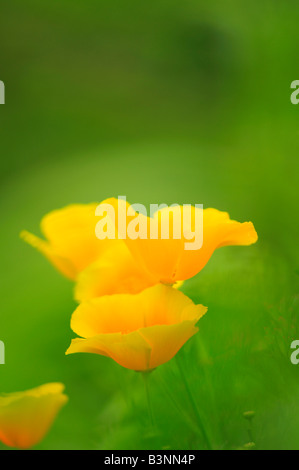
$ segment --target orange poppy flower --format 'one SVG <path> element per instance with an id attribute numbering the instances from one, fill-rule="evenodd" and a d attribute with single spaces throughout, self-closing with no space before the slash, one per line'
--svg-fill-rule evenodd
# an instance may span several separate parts
<path id="1" fill-rule="evenodd" d="M 68 397 L 63 393 L 64 389 L 64 385 L 60 383 L 49 383 L 28 391 L 5 394 L 0 395 L 0 441 L 8 446 L 23 449 L 30 448 L 40 442 L 48 431 L 61 407 L 68 401 Z"/>
<path id="2" fill-rule="evenodd" d="M 75 295 L 79 301 L 84 300 L 93 295 L 103 295 L 117 293 L 136 293 L 145 288 L 160 282 L 171 285 L 194 276 L 203 268 L 218 247 L 230 245 L 249 245 L 256 242 L 257 234 L 251 222 L 240 223 L 230 219 L 228 214 L 214 209 L 201 209 L 192 207 L 190 221 L 176 229 L 177 215 L 182 216 L 183 206 L 158 210 L 153 217 L 147 217 L 134 211 L 126 201 L 110 198 L 100 204 L 74 205 L 50 213 L 42 219 L 41 229 L 47 240 L 43 240 L 25 231 L 21 235 L 25 240 L 40 251 L 66 276 L 78 282 Z M 97 208 L 108 206 L 112 207 L 115 215 L 110 225 L 115 233 L 116 239 L 103 238 L 99 240 L 96 235 L 97 219 Z M 186 249 L 186 243 L 191 244 L 198 236 L 195 220 L 199 215 L 202 220 L 203 244 L 199 249 Z M 139 236 L 128 236 L 132 221 L 135 228 L 143 224 L 146 232 Z M 158 234 L 158 238 L 152 238 L 151 227 L 153 223 Z M 163 226 L 169 235 L 165 240 L 161 236 Z M 125 220 L 124 227 L 120 227 L 119 220 Z M 125 232 L 120 237 L 120 229 Z M 179 237 L 175 236 L 175 231 L 179 233 Z"/>
<path id="3" fill-rule="evenodd" d="M 126 201 L 111 199 L 104 202 L 114 205 L 116 227 L 118 231 L 119 211 L 129 213 L 126 218 L 126 228 L 127 232 L 131 222 L 139 231 L 141 226 L 145 227 L 142 236 L 137 236 L 133 239 L 127 235 L 124 241 L 138 263 L 156 279 L 163 283 L 170 284 L 188 279 L 194 276 L 203 269 L 215 250 L 223 246 L 236 245 L 251 245 L 257 241 L 257 234 L 252 223 L 248 222 L 241 223 L 230 219 L 229 214 L 212 208 L 202 209 L 191 206 L 190 219 L 183 221 L 183 206 L 168 207 L 157 211 L 152 218 L 136 212 Z M 194 242 L 197 235 L 195 231 L 196 227 L 195 219 L 202 220 L 202 246 L 198 249 L 186 249 L 186 245 Z M 168 238 L 161 238 L 163 226 L 169 234 Z M 152 223 L 159 237 L 152 238 Z"/>
<path id="4" fill-rule="evenodd" d="M 191 336 L 195 334 L 198 330 L 196 323 L 205 313 L 207 308 L 201 305 L 196 305 L 182 293 L 171 287 L 160 284 L 149 288 L 135 295 L 127 294 L 120 294 L 95 298 L 78 306 L 72 316 L 71 327 L 81 338 L 73 340 L 66 354 L 81 352 L 93 353 L 109 357 L 124 367 L 138 371 L 148 371 L 170 360 Z"/>

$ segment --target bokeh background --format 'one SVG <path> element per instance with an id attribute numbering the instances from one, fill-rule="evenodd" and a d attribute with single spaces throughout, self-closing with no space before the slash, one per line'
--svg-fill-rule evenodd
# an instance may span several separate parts
<path id="1" fill-rule="evenodd" d="M 200 322 L 200 333 L 188 342 L 176 357 L 187 376 L 189 384 L 214 449 L 240 449 L 254 441 L 257 449 L 299 449 L 299 367 L 290 363 L 290 341 L 299 338 L 298 303 L 298 108 L 290 103 L 290 83 L 299 78 L 298 53 L 299 2 L 292 0 L 213 1 L 193 0 L 136 1 L 72 0 L 10 0 L 1 3 L 0 30 L 1 79 L 6 84 L 6 104 L 0 107 L 1 221 L 1 295 L 0 338 L 6 344 L 6 364 L 0 367 L 0 392 L 28 389 L 49 381 L 63 381 L 70 399 L 39 449 L 202 449 L 204 444 L 175 359 L 164 365 L 150 375 L 150 391 L 158 432 L 150 429 L 142 379 L 137 373 L 125 370 L 107 358 L 91 355 L 63 355 L 73 336 L 68 323 L 75 304 L 72 298 L 73 284 L 62 277 L 45 259 L 18 238 L 23 228 L 39 235 L 39 221 L 45 213 L 68 204 L 98 201 L 110 196 L 126 195 L 131 203 L 198 203 L 228 211 L 235 220 L 253 220 L 260 239 L 253 247 L 236 247 L 219 249 L 198 277 L 185 283 L 183 290 L 194 300 L 210 307 L 208 313 Z M 247 410 L 256 412 L 251 426 L 243 416 Z"/>

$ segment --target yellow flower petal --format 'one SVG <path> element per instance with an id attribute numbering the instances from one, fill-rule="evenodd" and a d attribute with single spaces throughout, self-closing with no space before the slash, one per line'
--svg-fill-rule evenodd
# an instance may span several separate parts
<path id="1" fill-rule="evenodd" d="M 248 222 L 241 223 L 230 219 L 228 214 L 214 209 L 205 209 L 203 212 L 203 244 L 201 249 L 192 251 L 185 250 L 180 258 L 175 275 L 176 279 L 187 279 L 192 277 L 202 270 L 216 249 L 225 246 L 241 245 L 246 246 L 255 243 L 258 239 L 257 234 L 252 223 Z"/>
<path id="2" fill-rule="evenodd" d="M 104 251 L 119 242 L 116 240 L 100 240 L 96 237 L 95 228 L 97 220 L 95 212 L 99 204 L 95 203 L 89 204 L 79 204 L 71 205 L 59 210 L 56 210 L 46 215 L 41 222 L 41 230 L 47 240 L 43 240 L 25 231 L 21 232 L 21 237 L 31 245 L 39 250 L 62 274 L 71 279 L 75 279 L 80 272 L 100 257 Z"/>
<path id="3" fill-rule="evenodd" d="M 60 383 L 49 383 L 28 391 L 0 395 L 0 440 L 8 446 L 23 449 L 30 448 L 42 440 L 52 424 L 57 414 L 63 405 L 68 401 L 68 397 L 63 393 L 64 389 L 64 385 Z"/>
<path id="4" fill-rule="evenodd" d="M 119 241 L 114 248 L 108 250 L 101 256 L 99 260 L 89 266 L 79 274 L 77 280 L 75 288 L 75 299 L 80 302 L 105 295 L 128 293 L 135 294 L 159 282 L 141 267 L 137 263 L 123 241 Z"/>
<path id="5" fill-rule="evenodd" d="M 124 240 L 137 262 L 141 264 L 145 269 L 162 282 L 171 284 L 177 281 L 185 280 L 194 276 L 203 268 L 217 248 L 230 245 L 249 245 L 257 242 L 257 234 L 251 222 L 240 223 L 230 219 L 228 214 L 214 209 L 203 209 L 192 207 L 189 224 L 185 222 L 185 227 L 183 231 L 183 222 L 178 229 L 177 216 L 182 214 L 183 206 L 177 206 L 173 208 L 167 208 L 157 211 L 152 219 L 138 214 L 131 210 L 133 215 L 127 218 L 127 228 L 133 219 L 139 216 L 141 221 L 146 219 L 147 237 L 132 239 L 128 237 Z M 203 242 L 200 249 L 186 250 L 186 244 L 195 240 L 194 234 L 195 226 L 195 215 L 202 215 L 203 227 Z M 159 238 L 155 239 L 150 237 L 150 224 L 153 219 L 158 227 Z M 169 228 L 169 239 L 161 239 L 161 231 L 163 226 Z M 180 238 L 176 237 L 173 228 L 173 220 L 177 231 L 180 232 Z M 129 206 L 121 206 L 123 210 Z"/>
<path id="6" fill-rule="evenodd" d="M 77 274 L 77 270 L 70 259 L 60 256 L 55 250 L 49 243 L 30 233 L 26 231 L 22 231 L 19 236 L 26 242 L 35 248 L 47 258 L 57 270 L 61 272 L 64 276 L 72 280 L 76 278 Z"/>
<path id="7" fill-rule="evenodd" d="M 137 330 L 136 332 L 124 335 L 120 333 L 101 335 L 92 338 L 82 339 L 76 339 L 72 340 L 71 345 L 65 354 L 79 353 L 93 353 L 109 357 L 124 367 L 138 371 L 150 369 L 150 360 L 151 348 Z"/>
<path id="8" fill-rule="evenodd" d="M 190 337 L 197 331 L 195 324 L 203 316 L 207 309 L 201 305 L 196 305 L 182 293 L 168 286 L 157 285 L 147 289 L 136 295 L 122 294 L 97 298 L 79 305 L 72 317 L 71 326 L 74 332 L 86 339 L 79 339 L 73 340 L 67 352 L 69 354 L 76 352 L 88 352 L 100 354 L 110 357 L 124 367 L 135 370 L 149 370 L 170 360 Z"/>

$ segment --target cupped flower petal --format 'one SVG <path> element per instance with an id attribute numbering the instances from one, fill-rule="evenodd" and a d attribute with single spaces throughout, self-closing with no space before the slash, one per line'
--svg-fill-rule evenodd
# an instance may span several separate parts
<path id="1" fill-rule="evenodd" d="M 117 204 L 114 200 L 115 209 L 118 213 L 126 210 L 129 215 L 126 219 L 127 236 L 124 241 L 135 258 L 145 269 L 162 282 L 172 284 L 177 281 L 189 279 L 198 273 L 206 264 L 216 249 L 227 245 L 251 245 L 257 241 L 257 234 L 252 223 L 248 222 L 241 223 L 230 219 L 228 213 L 219 211 L 215 209 L 202 209 L 191 205 L 189 217 L 184 214 L 182 206 L 167 207 L 157 211 L 151 218 L 134 211 L 133 207 L 122 201 Z M 146 227 L 143 236 L 132 237 L 128 236 L 129 227 L 133 220 L 133 225 Z M 197 246 L 189 248 L 192 243 Z M 153 239 L 153 233 L 158 235 Z M 116 216 L 116 223 L 120 217 Z"/>
<path id="2" fill-rule="evenodd" d="M 182 279 L 187 279 L 192 277 L 203 269 L 216 249 L 226 246 L 248 246 L 255 243 L 258 238 L 257 234 L 252 222 L 240 222 L 230 219 L 229 214 L 215 209 L 210 208 L 203 210 L 203 242 L 202 247 L 198 250 L 184 250 L 183 254 L 180 258 L 175 274 L 175 278 Z"/>
<path id="3" fill-rule="evenodd" d="M 81 338 L 73 340 L 66 354 L 78 352 L 87 352 L 108 356 L 124 367 L 139 371 L 150 370 L 170 360 L 190 337 L 197 332 L 196 322 L 206 313 L 207 308 L 201 305 L 196 305 L 182 293 L 173 288 L 159 284 L 149 288 L 135 295 L 127 294 L 100 297 L 81 304 L 72 315 L 71 327 Z"/>
<path id="4" fill-rule="evenodd" d="M 48 431 L 61 407 L 67 403 L 68 397 L 63 393 L 65 386 L 60 383 L 49 383 L 28 391 L 0 395 L 0 441 L 8 446 L 23 449 L 30 448 L 40 442 Z"/>
<path id="5" fill-rule="evenodd" d="M 95 232 L 96 218 L 95 213 L 99 203 L 92 203 L 90 204 L 76 204 L 51 212 L 44 217 L 41 222 L 41 231 L 47 240 L 44 240 L 26 231 L 21 232 L 21 238 L 38 250 L 63 274 L 70 279 L 74 280 L 81 271 L 100 257 L 105 250 L 116 244 L 121 243 L 117 240 L 99 240 L 96 236 Z"/>

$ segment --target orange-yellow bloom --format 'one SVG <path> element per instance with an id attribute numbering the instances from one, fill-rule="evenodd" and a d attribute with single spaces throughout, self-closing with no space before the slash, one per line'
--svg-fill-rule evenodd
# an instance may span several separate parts
<path id="1" fill-rule="evenodd" d="M 192 207 L 190 221 L 185 221 L 185 232 L 182 223 L 180 228 L 181 234 L 180 238 L 175 238 L 174 231 L 175 224 L 179 220 L 183 210 L 182 206 L 177 206 L 173 208 L 168 207 L 157 211 L 154 215 L 154 220 L 157 225 L 158 239 L 151 238 L 151 218 L 135 212 L 131 206 L 130 210 L 131 214 L 126 219 L 127 229 L 131 222 L 138 218 L 141 224 L 146 226 L 147 236 L 143 238 L 139 237 L 133 239 L 128 237 L 124 240 L 126 244 L 138 263 L 144 267 L 158 281 L 171 284 L 177 281 L 181 281 L 191 278 L 201 271 L 217 248 L 232 245 L 251 245 L 257 241 L 257 234 L 252 223 L 248 222 L 241 223 L 230 219 L 229 214 L 212 208 L 204 209 Z M 202 217 L 203 227 L 203 243 L 201 248 L 196 250 L 185 250 L 186 243 L 193 242 L 191 237 L 195 230 L 195 219 L 196 213 Z M 130 207 L 127 202 L 110 199 L 109 203 L 114 204 L 116 214 L 119 208 L 124 211 Z M 163 226 L 168 226 L 169 238 L 164 240 L 161 236 Z M 118 214 L 115 220 L 117 225 Z"/>
<path id="2" fill-rule="evenodd" d="M 96 238 L 95 231 L 96 220 L 95 213 L 98 203 L 93 203 L 89 204 L 78 204 L 70 205 L 62 209 L 56 210 L 44 216 L 41 222 L 41 230 L 46 239 L 46 241 L 26 231 L 21 232 L 21 236 L 24 240 L 37 249 L 64 275 L 70 279 L 75 280 L 80 272 L 100 257 L 104 253 L 106 249 L 123 242 L 116 240 L 100 240 Z"/>
<path id="3" fill-rule="evenodd" d="M 0 395 L 0 441 L 8 446 L 23 449 L 30 448 L 40 442 L 48 431 L 61 407 L 68 401 L 68 397 L 63 393 L 64 389 L 64 385 L 60 383 L 49 383 L 28 391 Z"/>
<path id="4" fill-rule="evenodd" d="M 101 202 L 104 213 L 108 204 L 114 211 L 114 217 L 109 226 L 116 237 L 122 232 L 121 239 L 98 239 L 96 235 L 97 218 L 96 211 L 98 204 L 74 205 L 50 213 L 42 219 L 41 228 L 46 240 L 41 239 L 25 231 L 20 235 L 29 243 L 40 251 L 66 276 L 77 281 L 75 296 L 80 301 L 88 299 L 92 296 L 119 293 L 136 293 L 157 283 L 173 284 L 191 278 L 203 268 L 217 248 L 230 245 L 249 245 L 257 241 L 257 234 L 251 222 L 240 223 L 230 219 L 228 214 L 214 209 L 199 209 L 192 206 L 190 220 L 183 220 L 178 233 L 176 225 L 182 214 L 182 206 L 158 210 L 152 218 L 137 213 L 126 201 L 111 198 Z M 200 249 L 186 249 L 186 243 L 190 244 L 199 236 L 195 220 L 199 215 L 203 222 L 203 243 Z M 146 227 L 142 235 L 133 239 L 128 236 L 128 226 L 133 234 L 132 223 L 137 231 L 139 224 Z M 151 225 L 153 221 L 158 234 L 156 238 L 152 238 Z M 162 238 L 161 232 L 166 227 L 169 234 L 168 238 Z M 120 227 L 119 220 L 125 220 L 125 226 Z M 110 219 L 108 212 L 106 217 Z"/>
<path id="5" fill-rule="evenodd" d="M 71 327 L 81 338 L 73 340 L 66 354 L 81 352 L 94 353 L 109 357 L 124 367 L 138 371 L 145 371 L 153 369 L 171 359 L 189 338 L 197 332 L 196 322 L 205 314 L 207 308 L 201 305 L 196 305 L 182 293 L 171 287 L 163 285 L 156 285 L 134 295 L 128 294 L 118 294 L 111 296 L 105 296 L 93 299 L 78 306 L 72 316 Z"/>

